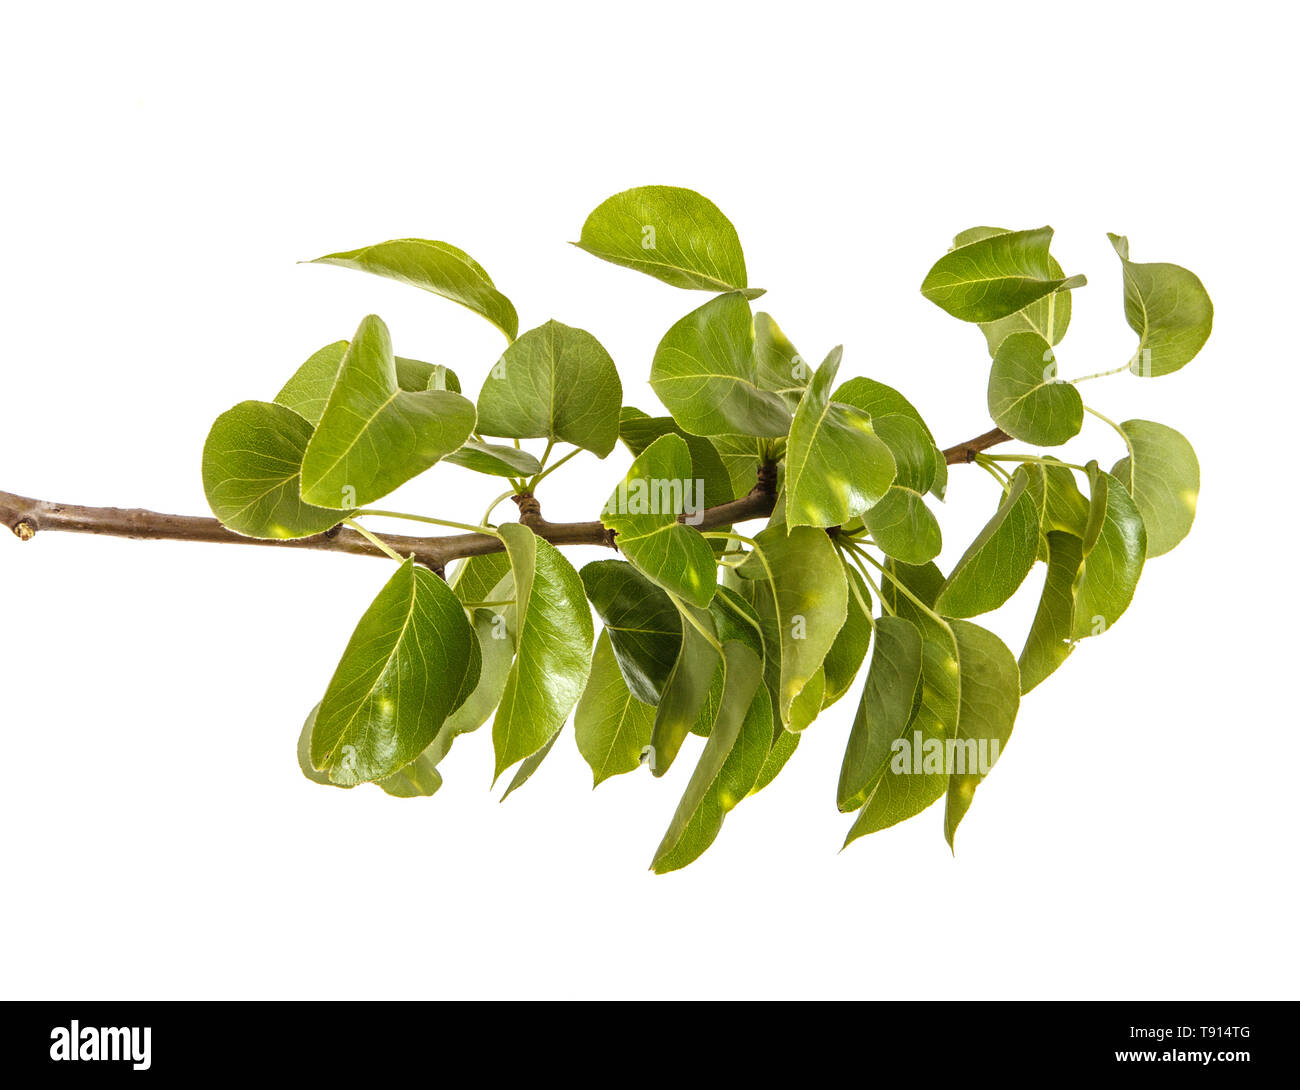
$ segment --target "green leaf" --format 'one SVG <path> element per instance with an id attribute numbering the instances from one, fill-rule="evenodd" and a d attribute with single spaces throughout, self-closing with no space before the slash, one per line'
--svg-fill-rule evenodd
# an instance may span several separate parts
<path id="1" fill-rule="evenodd" d="M 216 418 L 205 443 L 202 460 L 203 488 L 214 515 L 229 529 L 245 536 L 268 539 L 298 538 L 318 534 L 338 524 L 346 513 L 340 510 L 307 504 L 300 497 L 300 474 L 304 454 L 312 435 L 312 425 L 288 408 L 267 402 L 244 401 Z"/>
<path id="2" fill-rule="evenodd" d="M 683 867 L 697 858 L 716 838 L 727 813 L 752 790 L 759 777 L 770 749 L 773 727 L 771 704 L 766 689 L 761 686 L 762 668 L 760 657 L 748 646 L 736 640 L 724 644 L 725 689 L 721 705 L 702 754 L 651 864 L 655 873 L 661 874 Z"/>
<path id="3" fill-rule="evenodd" d="M 1111 472 L 1134 498 L 1147 532 L 1147 558 L 1158 556 L 1171 551 L 1190 531 L 1195 515 L 1200 479 L 1199 463 L 1193 448 L 1184 436 L 1167 425 L 1133 418 L 1119 425 L 1128 442 L 1131 455 L 1117 462 Z"/>
<path id="4" fill-rule="evenodd" d="M 800 733 L 816 720 L 824 706 L 826 691 L 825 669 L 823 664 L 794 699 L 789 709 L 788 722 L 784 728 L 792 733 Z"/>
<path id="5" fill-rule="evenodd" d="M 682 619 L 666 593 L 630 564 L 615 560 L 589 562 L 580 572 L 588 598 L 605 625 L 612 652 L 632 695 L 643 703 L 657 705 L 678 657 L 682 643 Z"/>
<path id="6" fill-rule="evenodd" d="M 654 777 L 663 776 L 671 766 L 682 744 L 706 706 L 715 671 L 721 669 L 720 657 L 715 647 L 716 633 L 712 615 L 708 611 L 684 604 L 682 609 L 690 611 L 695 624 L 682 619 L 682 639 L 680 651 L 663 689 L 652 730 L 650 764 Z"/>
<path id="7" fill-rule="evenodd" d="M 667 186 L 645 186 L 624 191 L 607 199 L 588 216 L 576 245 L 592 255 L 615 264 L 640 271 L 679 288 L 720 291 L 748 288 L 744 257 L 735 228 L 712 202 L 690 189 Z"/>
<path id="8" fill-rule="evenodd" d="M 865 513 L 863 521 L 873 541 L 886 555 L 910 564 L 923 564 L 937 556 L 942 549 L 942 536 L 938 521 L 926 505 L 922 496 L 912 489 L 893 485 L 878 503 Z"/>
<path id="9" fill-rule="evenodd" d="M 349 342 L 339 340 L 319 350 L 303 363 L 276 396 L 274 401 L 295 411 L 314 426 L 319 423 L 334 385 Z M 416 393 L 428 389 L 445 389 L 459 394 L 460 386 L 457 376 L 444 366 L 395 356 L 395 367 L 399 389 Z"/>
<path id="10" fill-rule="evenodd" d="M 1196 356 L 1210 336 L 1213 320 L 1213 305 L 1198 276 L 1181 266 L 1165 263 L 1140 264 L 1130 261 L 1127 237 L 1107 234 L 1121 260 L 1124 274 L 1124 305 L 1127 323 L 1139 336 L 1139 345 L 1129 366 L 1131 372 L 1144 377 L 1170 374 L 1180 369 Z"/>
<path id="11" fill-rule="evenodd" d="M 731 435 L 778 437 L 788 434 L 792 417 L 782 397 L 759 387 L 755 362 L 753 328 L 749 305 L 742 294 L 734 292 L 719 296 L 682 318 L 666 333 L 656 350 L 650 373 L 650 385 L 676 421 L 687 432 L 702 436 Z"/>
<path id="12" fill-rule="evenodd" d="M 846 578 L 836 550 L 825 532 L 812 527 L 769 526 L 756 537 L 765 566 L 756 554 L 747 559 L 738 571 L 746 578 L 767 580 L 770 568 L 776 634 L 779 640 L 780 678 L 776 711 L 783 726 L 791 724 L 791 705 L 817 673 L 846 620 L 849 594 Z"/>
<path id="13" fill-rule="evenodd" d="M 316 784 L 347 789 L 354 785 L 334 783 L 326 772 L 318 771 L 311 763 L 311 737 L 320 707 L 318 702 L 308 715 L 301 729 L 297 745 L 297 758 L 300 769 L 306 778 Z"/>
<path id="14" fill-rule="evenodd" d="M 778 724 L 776 728 L 777 738 L 769 751 L 757 780 L 750 791 L 750 795 L 756 794 L 770 784 L 785 766 L 798 746 L 802 734 L 782 730 Z"/>
<path id="15" fill-rule="evenodd" d="M 1080 538 L 1084 537 L 1091 505 L 1076 486 L 1074 471 L 1049 459 L 1040 464 L 1044 474 L 1045 491 L 1042 521 L 1044 530 L 1049 531 L 1056 530 L 1072 534 Z"/>
<path id="16" fill-rule="evenodd" d="M 821 707 L 827 708 L 840 699 L 850 688 L 865 657 L 870 643 L 872 628 L 871 619 L 859 603 L 859 598 L 869 606 L 871 600 L 865 583 L 858 571 L 845 567 L 846 576 L 856 585 L 857 593 L 849 592 L 846 619 L 827 654 L 823 664 L 825 683 Z"/>
<path id="17" fill-rule="evenodd" d="M 764 312 L 754 314 L 755 357 L 757 382 L 761 388 L 781 395 L 791 410 L 796 407 L 813 374 L 813 369 L 798 352 L 772 317 Z"/>
<path id="18" fill-rule="evenodd" d="M 1034 302 L 1007 317 L 979 325 L 986 339 L 990 355 L 994 354 L 1004 339 L 1012 333 L 1025 331 L 1036 332 L 1054 345 L 1060 343 L 1068 329 L 1072 309 L 1070 290 L 1061 289 Z M 954 248 L 997 235 L 1011 233 L 1005 228 L 976 227 L 960 233 L 954 240 Z M 1065 279 L 1065 274 L 1056 259 L 1048 254 L 1048 273 L 1053 278 Z"/>
<path id="19" fill-rule="evenodd" d="M 442 778 L 436 767 L 436 762 L 425 752 L 395 773 L 375 782 L 390 796 L 402 798 L 425 797 L 432 796 L 442 785 Z"/>
<path id="20" fill-rule="evenodd" d="M 649 744 L 656 710 L 635 697 L 628 687 L 615 656 L 608 631 L 603 631 L 597 641 L 589 680 L 576 709 L 574 721 L 578 749 L 592 770 L 595 786 L 611 776 L 635 770 L 640 764 L 643 751 Z"/>
<path id="21" fill-rule="evenodd" d="M 1101 634 L 1121 616 L 1131 601 L 1147 552 L 1147 535 L 1139 509 L 1120 481 L 1100 469 L 1094 461 L 1087 466 L 1091 485 L 1091 502 L 1089 520 L 1083 541 L 1083 562 L 1074 581 L 1075 608 L 1073 638 L 1078 639 Z"/>
<path id="22" fill-rule="evenodd" d="M 475 415 L 472 403 L 450 391 L 409 392 L 399 389 L 388 328 L 373 314 L 363 319 L 345 354 L 324 412 L 302 458 L 302 497 L 306 502 L 335 503 L 346 507 L 364 505 L 379 499 L 460 447 L 474 430 Z"/>
<path id="23" fill-rule="evenodd" d="M 988 408 L 993 419 L 1004 431 L 1016 438 L 1042 446 L 1060 445 L 1079 433 L 1083 419 L 1083 401 L 1075 385 L 1059 379 L 1053 350 L 1048 341 L 1036 332 L 1019 332 L 1007 335 L 995 352 L 988 388 Z"/>
<path id="24" fill-rule="evenodd" d="M 532 777 L 551 750 L 559 737 L 561 730 L 557 730 L 537 751 L 521 762 L 505 791 L 499 801 L 503 802 L 515 791 L 521 787 Z"/>
<path id="25" fill-rule="evenodd" d="M 685 441 L 690 452 L 694 479 L 704 481 L 704 507 L 712 507 L 726 503 L 749 491 L 753 481 L 745 486 L 742 492 L 737 492 L 730 472 L 714 442 L 709 439 L 682 431 L 671 417 L 653 417 L 634 407 L 624 406 L 620 418 L 620 437 L 634 456 L 641 454 L 657 439 L 666 434 L 676 434 Z"/>
<path id="26" fill-rule="evenodd" d="M 457 450 L 445 456 L 443 461 L 485 474 L 504 477 L 530 477 L 541 472 L 542 466 L 536 457 L 526 451 L 509 446 L 488 443 L 470 438 Z"/>
<path id="27" fill-rule="evenodd" d="M 936 609 L 947 617 L 971 617 L 997 608 L 1007 601 L 1027 576 L 1037 556 L 1039 528 L 1039 512 L 1029 485 L 1029 472 L 1019 467 L 1013 476 L 1011 487 L 998 510 L 955 566 L 938 597 Z"/>
<path id="28" fill-rule="evenodd" d="M 746 496 L 756 485 L 758 469 L 765 456 L 766 441 L 750 437 L 734 435 L 718 435 L 709 440 L 717 451 L 730 478 L 733 498 Z M 778 464 L 778 477 L 783 479 L 784 465 L 784 460 Z"/>
<path id="29" fill-rule="evenodd" d="M 311 262 L 342 266 L 397 280 L 456 302 L 479 314 L 494 324 L 511 340 L 516 337 L 518 320 L 514 305 L 496 289 L 486 271 L 464 251 L 447 243 L 421 239 L 396 239 L 353 250 L 326 255 Z"/>
<path id="30" fill-rule="evenodd" d="M 508 347 L 483 384 L 478 400 L 478 427 L 482 434 L 512 438 L 543 438 L 564 441 L 604 457 L 616 446 L 623 389 L 614 362 L 592 334 L 552 320 L 527 332 Z"/>
<path id="31" fill-rule="evenodd" d="M 459 599 L 464 603 L 472 603 L 498 600 L 494 591 L 502 579 L 510 575 L 510 565 L 508 556 L 504 551 L 466 558 L 458 565 L 450 579 L 450 584 Z M 513 597 L 513 591 L 507 597 Z"/>
<path id="32" fill-rule="evenodd" d="M 349 784 L 381 779 L 409 764 L 432 742 L 442 724 L 477 684 L 481 664 L 478 646 L 459 601 L 439 576 L 408 559 L 401 565 L 359 621 L 322 700 L 311 742 L 311 763 L 316 769 L 328 772 L 334 783 Z"/>
<path id="33" fill-rule="evenodd" d="M 1077 287 L 1086 281 L 1081 277 L 1067 278 L 1054 274 L 1054 262 L 1048 252 L 1053 232 L 1049 226 L 1033 230 L 1009 232 L 981 238 L 951 250 L 936 262 L 923 281 L 921 291 L 925 297 L 955 317 L 965 321 L 987 323 L 1006 317 L 1062 288 Z"/>
<path id="34" fill-rule="evenodd" d="M 1048 567 L 1042 595 L 1023 650 L 1018 661 L 1022 693 L 1027 693 L 1053 673 L 1073 651 L 1074 590 L 1073 583 L 1083 559 L 1083 543 L 1077 536 L 1059 531 L 1051 531 L 1047 534 L 1048 548 Z"/>
<path id="35" fill-rule="evenodd" d="M 859 837 L 887 828 L 921 812 L 946 793 L 949 781 L 942 759 L 946 739 L 956 731 L 961 691 L 961 676 L 956 640 L 951 624 L 919 608 L 887 578 L 884 588 L 886 600 L 899 617 L 913 624 L 922 635 L 923 647 L 921 701 L 912 720 L 910 734 L 903 739 L 908 745 L 879 778 L 846 837 L 845 847 Z M 914 566 L 888 560 L 887 570 L 927 607 L 933 608 L 944 579 L 934 564 Z M 937 748 L 940 760 L 932 760 Z"/>
<path id="36" fill-rule="evenodd" d="M 859 377 L 848 380 L 833 392 L 832 401 L 858 408 L 870 415 L 873 429 L 890 450 L 897 467 L 896 484 L 922 493 L 932 492 L 942 500 L 947 484 L 947 467 L 943 456 L 923 418 L 910 402 L 894 388 L 867 378 Z"/>
<path id="37" fill-rule="evenodd" d="M 837 804 L 841 812 L 855 811 L 866 804 L 880 777 L 888 767 L 896 740 L 905 736 L 921 704 L 924 643 L 919 629 L 903 618 L 883 615 L 876 622 L 876 645 L 842 764 L 837 795 Z"/>
<path id="38" fill-rule="evenodd" d="M 895 478 L 896 466 L 888 446 L 876 435 L 867 412 L 831 400 L 831 389 L 841 360 L 842 350 L 836 347 L 818 369 L 798 405 L 792 423 L 787 451 L 785 485 L 787 522 L 792 526 L 838 526 L 863 513 L 881 500 Z"/>
<path id="39" fill-rule="evenodd" d="M 492 731 L 496 758 L 494 779 L 514 763 L 534 754 L 557 733 L 582 693 L 589 673 L 593 626 L 581 579 L 559 551 L 520 523 L 504 523 L 500 528 L 514 576 L 518 631 L 516 659 L 509 673 Z"/>
<path id="40" fill-rule="evenodd" d="M 652 581 L 691 604 L 703 607 L 712 599 L 716 584 L 716 560 L 708 541 L 692 526 L 678 521 L 678 515 L 697 522 L 703 511 L 703 484 L 695 479 L 689 448 L 679 436 L 671 434 L 661 437 L 635 459 L 625 479 L 611 495 L 600 516 L 605 526 L 616 532 L 618 549 Z"/>
<path id="41" fill-rule="evenodd" d="M 993 633 L 968 621 L 956 620 L 951 623 L 959 649 L 961 703 L 953 752 L 955 768 L 951 768 L 945 816 L 945 837 L 952 848 L 958 825 L 970 807 L 976 789 L 1009 740 L 1019 707 L 1020 681 L 1016 660 L 1008 648 Z M 978 755 L 981 743 L 984 747 L 986 760 Z"/>
<path id="42" fill-rule="evenodd" d="M 517 616 L 513 605 L 470 610 L 470 621 L 479 647 L 481 664 L 478 683 L 456 710 L 445 721 L 425 754 L 436 765 L 447 753 L 458 736 L 478 729 L 497 707 L 500 702 L 514 657 L 517 632 Z M 505 554 L 489 554 L 504 563 L 504 573 L 495 585 L 477 598 L 465 595 L 463 583 L 459 581 L 452 589 L 462 602 L 485 600 L 497 602 L 514 600 L 514 583 Z M 485 560 L 489 557 L 481 557 L 474 560 Z"/>

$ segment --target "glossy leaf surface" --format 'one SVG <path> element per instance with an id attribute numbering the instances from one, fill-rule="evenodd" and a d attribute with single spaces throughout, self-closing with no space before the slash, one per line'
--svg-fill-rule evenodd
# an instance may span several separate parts
<path id="1" fill-rule="evenodd" d="M 510 345 L 484 381 L 478 400 L 478 428 L 485 435 L 512 438 L 547 438 L 587 449 L 603 458 L 610 453 L 618 439 L 622 388 L 613 360 L 592 334 L 552 320 L 523 334 Z"/>
<path id="2" fill-rule="evenodd" d="M 511 340 L 517 335 L 518 319 L 513 303 L 497 290 L 483 267 L 461 249 L 444 242 L 421 239 L 396 239 L 349 251 L 334 253 L 315 259 L 312 263 L 336 265 L 390 278 L 433 293 L 458 303 L 479 314 L 494 324 Z"/>
<path id="3" fill-rule="evenodd" d="M 359 621 L 322 700 L 312 736 L 311 762 L 338 784 L 352 784 L 384 778 L 410 763 L 431 743 L 444 721 L 477 684 L 481 662 L 477 643 L 458 599 L 438 576 L 408 559 L 397 570 Z"/>
<path id="4" fill-rule="evenodd" d="M 712 201 L 691 190 L 672 186 L 646 186 L 623 191 L 607 199 L 588 216 L 576 246 L 601 259 L 648 274 L 671 285 L 681 288 L 724 292 L 748 288 L 744 256 L 735 228 Z"/>

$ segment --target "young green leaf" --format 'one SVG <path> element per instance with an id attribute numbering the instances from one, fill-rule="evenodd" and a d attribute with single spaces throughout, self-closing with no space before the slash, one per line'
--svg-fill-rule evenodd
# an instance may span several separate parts
<path id="1" fill-rule="evenodd" d="M 724 647 L 725 688 L 722 702 L 705 747 L 651 865 L 658 875 L 683 867 L 697 858 L 716 838 L 727 813 L 748 794 L 758 780 L 769 751 L 773 727 L 770 697 L 761 684 L 762 672 L 761 660 L 751 647 L 738 641 L 727 642 Z"/>
<path id="2" fill-rule="evenodd" d="M 787 522 L 792 526 L 838 526 L 865 512 L 882 499 L 894 479 L 897 470 L 889 447 L 874 432 L 869 415 L 858 408 L 831 401 L 831 391 L 843 350 L 835 348 L 818 369 L 798 405 L 792 422 L 787 451 L 785 485 Z"/>
<path id="3" fill-rule="evenodd" d="M 441 787 L 443 781 L 434 761 L 430 757 L 426 751 L 393 774 L 375 782 L 389 795 L 401 798 L 426 797 L 431 796 Z"/>
<path id="4" fill-rule="evenodd" d="M 560 727 L 538 750 L 520 763 L 514 775 L 499 801 L 503 802 L 513 793 L 525 784 L 534 774 L 551 751 L 562 732 L 563 723 Z"/>
<path id="5" fill-rule="evenodd" d="M 690 521 L 703 513 L 702 483 L 694 479 L 690 450 L 681 438 L 671 433 L 660 438 L 635 459 L 624 480 L 609 498 L 600 516 L 605 526 L 616 532 L 619 550 L 653 582 L 688 602 L 703 608 L 711 600 L 716 586 L 716 561 L 709 543 L 693 526 L 677 521 L 680 514 Z"/>
<path id="6" fill-rule="evenodd" d="M 375 781 L 376 785 L 392 797 L 414 797 L 431 796 L 441 787 L 442 779 L 436 768 L 438 757 L 433 754 L 433 744 L 414 760 L 391 775 Z M 351 790 L 352 784 L 340 784 L 332 781 L 327 773 L 314 768 L 311 763 L 311 737 L 320 707 L 318 703 L 311 711 L 300 733 L 297 749 L 298 763 L 305 776 L 314 783 Z"/>
<path id="7" fill-rule="evenodd" d="M 841 812 L 852 812 L 864 806 L 892 758 L 896 740 L 905 737 L 921 704 L 924 644 L 920 631 L 906 619 L 883 615 L 876 622 L 876 645 L 843 760 L 837 794 L 837 805 Z"/>
<path id="8" fill-rule="evenodd" d="M 666 434 L 676 434 L 685 441 L 690 452 L 694 479 L 704 481 L 704 507 L 718 506 L 748 492 L 751 482 L 738 492 L 733 482 L 732 476 L 713 440 L 684 432 L 671 417 L 652 417 L 635 407 L 623 406 L 620 417 L 620 438 L 634 456 L 640 455 L 657 439 Z"/>
<path id="9" fill-rule="evenodd" d="M 603 459 L 617 443 L 623 390 L 614 362 L 592 334 L 553 320 L 526 332 L 508 348 L 485 380 L 478 398 L 478 428 L 482 434 L 512 438 L 545 438 L 567 442 L 591 451 Z"/>
<path id="10" fill-rule="evenodd" d="M 458 565 L 450 577 L 449 582 L 457 596 L 464 604 L 498 600 L 498 585 L 502 579 L 510 576 L 509 556 L 504 551 L 466 558 Z M 513 599 L 513 587 L 507 597 Z"/>
<path id="11" fill-rule="evenodd" d="M 971 617 L 997 608 L 1007 601 L 1027 576 L 1036 558 L 1038 548 L 1039 512 L 1029 485 L 1029 471 L 1017 469 L 1010 488 L 997 511 L 953 569 L 939 595 L 935 609 L 947 617 Z"/>
<path id="12" fill-rule="evenodd" d="M 588 598 L 605 625 L 612 652 L 632 695 L 643 703 L 657 705 L 680 652 L 682 641 L 682 618 L 666 593 L 634 567 L 623 561 L 605 560 L 588 563 L 580 572 Z"/>
<path id="13" fill-rule="evenodd" d="M 933 613 L 944 578 L 934 563 L 913 566 L 889 559 L 882 591 L 889 609 L 915 626 L 923 638 L 922 685 L 921 701 L 903 745 L 878 782 L 847 835 L 845 846 L 862 836 L 892 826 L 921 812 L 946 793 L 948 780 L 942 757 L 947 738 L 955 734 L 960 704 L 960 670 L 956 640 L 951 623 Z"/>
<path id="14" fill-rule="evenodd" d="M 540 750 L 558 731 L 581 695 L 589 674 L 593 624 L 580 577 L 559 551 L 520 523 L 504 523 L 500 528 L 514 577 L 518 635 L 516 659 L 509 672 L 492 730 L 496 759 L 494 780 L 508 767 Z"/>
<path id="15" fill-rule="evenodd" d="M 898 469 L 894 484 L 922 493 L 931 492 L 942 500 L 948 479 L 946 463 L 926 423 L 913 405 L 896 390 L 886 385 L 864 377 L 847 380 L 831 394 L 832 401 L 857 408 L 869 414 L 874 431 L 890 450 Z"/>
<path id="16" fill-rule="evenodd" d="M 613 650 L 609 633 L 606 629 L 598 638 L 593 658 L 590 678 L 576 708 L 574 723 L 578 749 L 592 770 L 595 787 L 611 776 L 631 771 L 639 767 L 643 751 L 650 741 L 656 710 L 635 697 L 628 687 Z"/>
<path id="17" fill-rule="evenodd" d="M 275 402 L 292 409 L 315 426 L 319 423 L 332 391 L 349 342 L 337 341 L 320 349 L 305 361 L 274 398 Z M 430 389 L 442 389 L 460 393 L 460 384 L 456 375 L 444 366 L 401 357 L 394 357 L 398 388 L 412 393 Z"/>
<path id="18" fill-rule="evenodd" d="M 354 785 L 334 783 L 326 772 L 318 771 L 311 763 L 311 737 L 320 707 L 318 702 L 309 713 L 301 729 L 297 744 L 297 758 L 300 769 L 305 777 L 315 784 L 349 789 Z"/>
<path id="19" fill-rule="evenodd" d="M 945 819 L 945 835 L 951 849 L 957 828 L 970 806 L 976 789 L 1009 740 L 1019 707 L 1020 681 L 1016 660 L 1008 648 L 993 633 L 968 621 L 954 620 L 951 625 L 957 641 L 960 669 L 960 708 L 952 753 Z"/>
<path id="20" fill-rule="evenodd" d="M 1120 427 L 1126 437 L 1131 454 L 1117 462 L 1111 472 L 1134 498 L 1147 532 L 1147 558 L 1159 556 L 1173 549 L 1190 531 L 1195 515 L 1200 479 L 1199 463 L 1193 447 L 1179 432 L 1165 425 L 1150 421 L 1135 419 L 1123 422 Z"/>
<path id="21" fill-rule="evenodd" d="M 528 452 L 514 447 L 497 444 L 491 444 L 475 439 L 469 439 L 458 449 L 445 456 L 442 461 L 485 474 L 504 477 L 530 477 L 541 472 L 542 466 L 536 457 Z"/>
<path id="22" fill-rule="evenodd" d="M 859 573 L 851 568 L 845 568 L 846 575 L 856 589 L 856 594 L 851 588 L 848 597 L 846 618 L 823 662 L 825 683 L 822 696 L 821 709 L 827 708 L 842 698 L 851 686 L 865 658 L 870 642 L 872 630 L 871 618 L 863 609 L 862 602 L 869 606 L 871 601 L 867 586 Z"/>
<path id="23" fill-rule="evenodd" d="M 949 628 L 932 628 L 923 633 L 922 689 L 921 701 L 912 720 L 910 732 L 905 732 L 901 741 L 907 744 L 893 755 L 889 765 L 880 776 L 846 836 L 845 847 L 860 837 L 886 828 L 917 815 L 945 794 L 949 782 L 942 758 L 947 737 L 956 727 L 960 697 L 959 666 L 955 638 Z"/>
<path id="24" fill-rule="evenodd" d="M 364 318 L 345 354 L 327 404 L 302 459 L 302 497 L 306 502 L 346 507 L 364 505 L 377 500 L 459 448 L 475 429 L 474 405 L 458 394 L 439 390 L 412 392 L 400 390 L 388 329 L 376 315 Z"/>
<path id="25" fill-rule="evenodd" d="M 1123 236 L 1107 234 L 1122 263 L 1124 279 L 1124 305 L 1127 323 L 1139 336 L 1139 345 L 1129 366 L 1130 372 L 1145 377 L 1166 375 L 1179 370 L 1195 357 L 1210 336 L 1213 319 L 1213 305 L 1199 277 L 1181 266 L 1165 263 L 1135 263 L 1130 260 L 1128 240 Z"/>
<path id="26" fill-rule="evenodd" d="M 312 425 L 287 407 L 265 402 L 244 401 L 216 418 L 205 443 L 202 460 L 203 485 L 209 505 L 222 524 L 237 533 L 256 538 L 282 539 L 312 536 L 334 527 L 347 515 L 345 511 L 305 503 L 300 497 L 300 476 L 303 457 L 312 435 Z"/>
<path id="27" fill-rule="evenodd" d="M 517 334 L 518 318 L 512 302 L 498 291 L 483 267 L 462 250 L 445 242 L 417 239 L 396 239 L 353 250 L 326 255 L 309 262 L 336 265 L 370 273 L 399 281 L 430 292 L 460 304 L 479 314 L 495 325 L 512 341 Z"/>
<path id="28" fill-rule="evenodd" d="M 764 312 L 754 314 L 755 357 L 757 382 L 761 388 L 780 395 L 792 411 L 797 405 L 813 374 L 812 368 L 799 353 L 772 317 Z"/>
<path id="29" fill-rule="evenodd" d="M 440 761 L 457 736 L 477 730 L 499 705 L 514 657 L 516 635 L 508 619 L 514 609 L 484 609 L 472 611 L 471 622 L 480 649 L 481 667 L 477 685 L 458 708 L 449 715 L 427 753 Z M 513 579 L 508 576 L 499 586 L 503 593 L 513 594 Z"/>
<path id="30" fill-rule="evenodd" d="M 914 490 L 896 485 L 889 488 L 884 497 L 863 515 L 863 522 L 873 541 L 886 555 L 910 564 L 923 564 L 937 556 L 942 549 L 942 535 L 937 519 L 926 505 L 922 496 Z"/>
<path id="31" fill-rule="evenodd" d="M 662 690 L 651 735 L 650 767 L 653 775 L 658 778 L 668 771 L 687 736 L 691 731 L 707 703 L 715 672 L 722 669 L 720 657 L 715 647 L 716 637 L 714 621 L 709 611 L 683 604 L 695 623 L 682 618 L 682 641 L 677 659 Z"/>
<path id="32" fill-rule="evenodd" d="M 1086 530 L 1090 508 L 1089 500 L 1083 496 L 1076 483 L 1074 471 L 1049 459 L 1040 464 L 1044 477 L 1044 502 L 1042 518 L 1044 531 L 1062 531 L 1083 539 Z"/>
<path id="33" fill-rule="evenodd" d="M 801 737 L 801 733 L 793 733 L 781 728 L 778 723 L 774 727 L 776 739 L 768 753 L 756 782 L 750 790 L 749 795 L 756 794 L 770 784 L 784 768 L 797 748 Z"/>
<path id="34" fill-rule="evenodd" d="M 311 764 L 340 785 L 383 779 L 410 763 L 431 743 L 444 721 L 477 685 L 481 663 L 479 648 L 459 601 L 439 576 L 409 559 L 400 566 L 359 621 L 322 700 L 311 740 Z"/>
<path id="35" fill-rule="evenodd" d="M 1073 583 L 1083 559 L 1083 544 L 1079 537 L 1060 531 L 1050 531 L 1047 535 L 1048 548 L 1047 573 L 1039 604 L 1023 650 L 1018 660 L 1022 693 L 1027 693 L 1057 669 L 1073 650 L 1074 589 Z"/>
<path id="36" fill-rule="evenodd" d="M 640 271 L 679 288 L 725 292 L 748 289 L 744 256 L 734 226 L 712 202 L 692 190 L 669 186 L 648 186 L 625 190 L 605 200 L 586 218 L 577 246 L 592 255 L 615 264 Z"/>
<path id="37" fill-rule="evenodd" d="M 955 317 L 965 321 L 987 323 L 1006 317 L 1060 289 L 1078 286 L 1085 282 L 1082 277 L 1068 278 L 1053 274 L 1053 262 L 1048 251 L 1053 233 L 1051 227 L 1010 232 L 980 238 L 951 250 L 936 262 L 923 281 L 921 291 L 925 297 Z"/>
<path id="38" fill-rule="evenodd" d="M 988 409 L 994 421 L 1011 436 L 1041 446 L 1060 445 L 1079 433 L 1083 419 L 1083 401 L 1075 386 L 1057 378 L 1057 366 L 1051 345 L 1038 332 L 1018 332 L 1007 335 L 995 352 L 988 387 Z"/>
<path id="39" fill-rule="evenodd" d="M 650 373 L 651 386 L 683 430 L 701 436 L 730 435 L 765 437 L 784 437 L 790 429 L 791 415 L 782 397 L 759 387 L 754 355 L 753 323 L 748 302 L 742 294 L 733 292 L 716 297 L 678 321 L 665 335 L 656 350 Z"/>
<path id="40" fill-rule="evenodd" d="M 828 536 L 822 530 L 811 527 L 769 526 L 756 537 L 765 566 L 756 554 L 745 561 L 739 573 L 746 578 L 766 581 L 770 578 L 780 668 L 776 712 L 783 727 L 791 724 L 791 705 L 820 669 L 847 617 L 848 586 L 840 559 Z M 770 646 L 767 657 L 774 657 Z"/>
<path id="41" fill-rule="evenodd" d="M 1054 345 L 1060 343 L 1067 331 L 1071 316 L 1071 294 L 1069 290 L 1061 289 L 1031 303 L 1017 312 L 992 322 L 980 323 L 979 327 L 986 338 L 990 355 L 994 354 L 1003 340 L 1012 333 L 1024 331 L 1036 332 Z M 960 233 L 954 238 L 953 249 L 993 236 L 1012 233 L 1003 228 L 976 227 Z M 1065 280 L 1065 274 L 1056 259 L 1049 254 L 1047 270 L 1051 278 Z"/>
<path id="42" fill-rule="evenodd" d="M 1083 562 L 1074 581 L 1075 611 L 1072 636 L 1077 639 L 1101 634 L 1121 616 L 1131 601 L 1146 556 L 1147 535 L 1138 506 L 1119 480 L 1099 469 L 1095 461 L 1088 464 L 1091 489 L 1090 515 L 1083 542 Z"/>

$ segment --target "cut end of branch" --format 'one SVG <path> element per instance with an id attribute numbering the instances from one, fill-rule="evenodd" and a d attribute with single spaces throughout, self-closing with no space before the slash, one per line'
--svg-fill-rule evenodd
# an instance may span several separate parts
<path id="1" fill-rule="evenodd" d="M 12 528 L 15 535 L 22 541 L 30 541 L 36 534 L 37 530 L 34 524 L 27 519 L 23 519 L 16 523 Z"/>

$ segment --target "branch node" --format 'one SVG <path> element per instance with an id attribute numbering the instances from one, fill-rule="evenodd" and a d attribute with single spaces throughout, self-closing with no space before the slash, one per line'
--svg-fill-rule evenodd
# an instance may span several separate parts
<path id="1" fill-rule="evenodd" d="M 524 492 L 511 497 L 518 507 L 520 512 L 520 522 L 533 528 L 544 523 L 541 513 L 540 503 L 532 493 Z"/>

